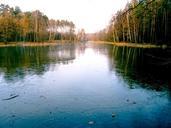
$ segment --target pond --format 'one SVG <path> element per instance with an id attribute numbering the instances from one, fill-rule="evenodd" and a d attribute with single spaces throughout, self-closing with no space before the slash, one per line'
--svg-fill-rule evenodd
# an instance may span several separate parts
<path id="1" fill-rule="evenodd" d="M 171 49 L 149 49 L 122 47 L 117 47 L 112 45 L 108 45 L 91 43 L 82 43 L 78 44 L 70 43 L 65 44 L 58 44 L 55 46 L 23 47 L 19 46 L 13 47 L 6 47 L 0 48 L 0 128 L 112 128 L 116 127 L 120 128 L 149 127 L 158 127 L 165 128 L 171 126 L 171 82 L 169 74 L 171 67 L 169 56 L 171 52 Z"/>

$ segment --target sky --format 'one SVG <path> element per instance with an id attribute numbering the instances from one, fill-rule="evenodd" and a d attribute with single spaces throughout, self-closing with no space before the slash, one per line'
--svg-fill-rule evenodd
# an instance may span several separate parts
<path id="1" fill-rule="evenodd" d="M 107 26 L 113 14 L 117 13 L 116 12 L 124 7 L 128 1 L 129 0 L 0 0 L 0 3 L 7 4 L 13 7 L 15 6 L 19 6 L 20 7 L 22 11 L 30 11 L 39 10 L 49 17 L 49 19 L 64 19 L 68 20 L 73 21 L 76 26 L 76 30 L 83 28 L 85 29 L 86 33 L 91 33 L 96 32 L 104 28 Z"/>

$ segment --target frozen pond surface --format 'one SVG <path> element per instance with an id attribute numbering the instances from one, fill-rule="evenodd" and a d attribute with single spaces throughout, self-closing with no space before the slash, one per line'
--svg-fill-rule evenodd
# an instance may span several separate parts
<path id="1" fill-rule="evenodd" d="M 112 128 L 116 127 L 120 128 L 149 127 L 161 127 L 166 128 L 171 126 L 171 88 L 169 84 L 170 80 L 166 77 L 158 79 L 156 72 L 153 75 L 153 70 L 146 72 L 149 70 L 139 70 L 137 59 L 142 57 L 142 49 L 134 50 L 120 50 L 114 46 L 106 45 L 88 44 L 69 44 L 53 46 L 39 47 L 16 47 L 0 48 L 0 128 Z M 170 70 L 170 67 L 168 67 L 162 70 Z M 157 73 L 164 73 L 165 71 Z"/>

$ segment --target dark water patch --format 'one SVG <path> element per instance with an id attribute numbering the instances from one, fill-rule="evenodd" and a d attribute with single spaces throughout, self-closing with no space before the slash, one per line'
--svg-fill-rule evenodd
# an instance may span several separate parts
<path id="1" fill-rule="evenodd" d="M 145 88 L 149 88 L 158 90 L 159 91 L 165 88 L 170 89 L 170 78 L 169 74 L 171 70 L 171 50 L 169 49 L 161 49 L 155 48 L 149 49 L 137 48 L 121 47 L 117 47 L 115 46 L 111 49 L 114 56 L 113 55 L 114 59 L 113 63 L 117 66 L 113 67 L 111 65 L 111 69 L 114 68 L 117 72 L 118 73 L 122 75 L 127 82 L 131 85 L 137 81 L 137 83 L 138 83 Z"/>

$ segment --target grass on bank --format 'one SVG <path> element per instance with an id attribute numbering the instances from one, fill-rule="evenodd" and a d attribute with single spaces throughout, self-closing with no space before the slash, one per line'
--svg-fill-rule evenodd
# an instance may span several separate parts
<path id="1" fill-rule="evenodd" d="M 10 47 L 21 46 L 25 47 L 26 46 L 31 46 L 29 47 L 33 46 L 31 47 L 38 46 L 53 46 L 54 44 L 54 46 L 58 44 L 64 43 L 68 43 L 72 41 L 64 40 L 63 41 L 59 40 L 57 41 L 53 41 L 41 42 L 7 42 L 9 43 L 0 42 L 0 47 Z"/>
<path id="2" fill-rule="evenodd" d="M 57 41 L 45 42 L 14 42 L 6 43 L 0 42 L 0 47 L 7 47 L 22 46 L 34 46 L 32 47 L 37 46 L 51 46 L 63 43 L 68 43 L 72 41 L 62 40 L 64 41 L 58 40 Z M 120 47 L 124 47 L 124 46 L 128 47 L 141 48 L 168 48 L 168 46 L 166 45 L 159 45 L 149 44 L 143 43 L 145 44 L 132 43 L 120 42 L 118 43 L 114 42 L 98 41 L 87 41 L 90 43 L 105 44 L 109 44 L 114 45 Z"/>
<path id="3" fill-rule="evenodd" d="M 141 48 L 166 48 L 169 46 L 165 45 L 157 45 L 144 43 L 144 44 L 133 43 L 121 42 L 117 43 L 119 42 L 113 42 L 99 41 L 89 41 L 93 43 L 104 44 L 109 44 L 114 45 L 120 47 L 124 47 L 124 46 L 128 47 Z"/>

